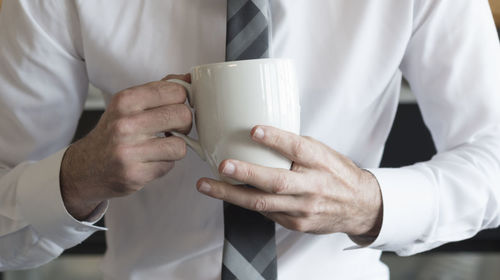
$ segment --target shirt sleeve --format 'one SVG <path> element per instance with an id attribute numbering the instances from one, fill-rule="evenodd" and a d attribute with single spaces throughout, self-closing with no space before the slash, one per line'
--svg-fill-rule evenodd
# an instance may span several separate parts
<path id="1" fill-rule="evenodd" d="M 25 269 L 41 265 L 55 258 L 65 249 L 76 245 L 101 228 L 91 225 L 103 215 L 106 207 L 105 202 L 94 212 L 89 222 L 79 222 L 69 215 L 64 206 L 60 192 L 59 179 L 60 166 L 63 155 L 74 134 L 79 117 L 82 111 L 88 84 L 76 8 L 73 1 L 58 1 L 4 0 L 0 15 L 0 270 Z"/>
<path id="2" fill-rule="evenodd" d="M 378 179 L 382 192 L 384 212 L 380 235 L 370 247 L 395 252 L 400 255 L 409 255 L 428 250 L 448 242 L 462 240 L 473 236 L 482 229 L 497 227 L 500 223 L 499 211 L 500 187 L 500 48 L 490 9 L 486 0 L 422 0 L 415 2 L 414 27 L 401 68 L 416 97 L 425 122 L 430 130 L 438 152 L 430 161 L 400 168 L 381 168 L 369 169 Z"/>

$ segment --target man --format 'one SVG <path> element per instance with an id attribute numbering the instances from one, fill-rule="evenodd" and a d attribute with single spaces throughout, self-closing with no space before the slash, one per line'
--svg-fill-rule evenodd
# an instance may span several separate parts
<path id="1" fill-rule="evenodd" d="M 220 164 L 221 173 L 257 187 L 249 189 L 215 181 L 206 164 L 189 151 L 178 137 L 156 137 L 170 131 L 189 132 L 192 120 L 183 88 L 160 79 L 168 73 L 186 72 L 193 65 L 224 61 L 226 14 L 226 0 L 160 1 L 5 1 L 0 19 L 0 162 L 2 167 L 0 183 L 0 263 L 2 269 L 21 269 L 44 264 L 101 228 L 92 225 L 106 213 L 108 247 L 103 266 L 105 279 L 219 279 L 223 238 L 222 204 L 219 199 L 259 212 L 276 222 L 279 279 L 388 279 L 388 270 L 379 260 L 381 249 L 408 255 L 428 250 L 447 242 L 469 238 L 482 229 L 499 226 L 500 172 L 500 49 L 487 1 L 450 0 L 380 1 L 272 1 L 273 56 L 291 58 L 297 67 L 301 96 L 302 131 L 300 136 L 256 124 L 250 135 L 255 141 L 278 151 L 295 162 L 291 170 L 272 170 L 229 159 Z M 396 169 L 377 168 L 396 109 L 402 74 L 410 82 L 439 152 L 431 161 Z M 88 81 L 107 92 L 107 109 L 95 129 L 80 141 L 68 147 L 84 104 Z M 189 75 L 167 76 L 189 81 Z"/>

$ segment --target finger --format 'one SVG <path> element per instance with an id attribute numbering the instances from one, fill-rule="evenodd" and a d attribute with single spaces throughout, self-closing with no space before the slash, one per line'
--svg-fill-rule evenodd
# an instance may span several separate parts
<path id="1" fill-rule="evenodd" d="M 145 143 L 141 144 L 136 147 L 136 156 L 139 157 L 142 162 L 174 161 L 184 158 L 187 152 L 187 148 L 184 140 L 178 137 L 172 136 L 171 137 L 161 138 L 154 138 L 149 140 Z"/>
<path id="2" fill-rule="evenodd" d="M 305 137 L 269 126 L 255 126 L 251 132 L 252 139 L 257 142 L 269 147 L 275 150 L 295 162 L 306 165 L 309 165 L 315 162 L 315 158 L 319 152 L 312 141 Z"/>
<path id="3" fill-rule="evenodd" d="M 157 161 L 159 162 L 151 162 L 143 163 L 141 174 L 144 178 L 145 182 L 148 183 L 165 175 L 174 167 L 175 163 L 172 161 L 161 161 L 163 162 Z"/>
<path id="4" fill-rule="evenodd" d="M 272 194 L 260 191 L 260 190 L 242 185 L 232 185 L 227 183 L 206 178 L 198 180 L 197 186 L 198 190 L 204 194 L 250 210 L 262 212 L 292 212 L 297 210 L 297 199 L 293 196 Z"/>
<path id="5" fill-rule="evenodd" d="M 116 107 L 118 111 L 124 114 L 130 114 L 144 110 L 171 104 L 181 104 L 185 103 L 187 96 L 185 88 L 179 84 L 166 81 L 155 81 L 143 85 L 130 88 L 123 91 L 114 96 L 111 105 Z M 184 80 L 188 80 L 188 77 L 178 77 Z"/>
<path id="6" fill-rule="evenodd" d="M 191 83 L 191 77 L 190 73 L 186 73 L 188 74 L 170 74 L 160 80 L 164 81 L 172 79 L 177 79 L 182 80 L 188 83 Z"/>
<path id="7" fill-rule="evenodd" d="M 285 169 L 277 168 L 271 168 L 253 164 L 247 162 L 235 160 L 224 160 L 219 167 L 219 172 L 223 175 L 237 180 L 255 187 L 268 193 L 283 194 L 302 194 L 307 192 L 303 188 L 308 186 L 304 181 L 302 175 Z"/>
<path id="8" fill-rule="evenodd" d="M 151 109 L 129 117 L 132 124 L 137 130 L 137 133 L 152 134 L 174 130 L 182 133 L 186 133 L 190 131 L 192 124 L 192 113 L 187 105 L 183 104 L 173 104 Z"/>
<path id="9" fill-rule="evenodd" d="M 273 213 L 263 213 L 263 215 L 279 224 L 288 229 L 301 232 L 309 232 L 310 228 L 309 229 L 309 224 L 305 218 L 297 217 L 286 214 L 286 213 L 275 212 Z"/>

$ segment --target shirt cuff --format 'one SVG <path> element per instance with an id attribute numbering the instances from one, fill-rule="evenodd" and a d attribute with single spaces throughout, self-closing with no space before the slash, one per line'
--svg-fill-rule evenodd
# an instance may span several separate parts
<path id="1" fill-rule="evenodd" d="M 383 219 L 381 229 L 379 234 L 375 241 L 366 247 L 387 251 L 393 251 L 401 255 L 412 255 L 416 244 L 422 243 L 434 223 L 436 215 L 436 196 L 432 186 L 434 186 L 425 175 L 414 166 L 400 168 L 384 168 L 368 169 L 377 179 L 381 190 L 383 205 Z M 345 249 L 347 250 L 361 248 L 361 246 L 355 246 Z"/>
<path id="2" fill-rule="evenodd" d="M 61 162 L 66 150 L 66 148 L 40 161 L 29 164 L 19 178 L 17 189 L 17 204 L 20 212 L 26 222 L 30 224 L 40 237 L 50 240 L 65 250 L 80 243 L 98 230 L 107 230 L 104 228 L 92 225 L 100 219 L 101 219 L 107 209 L 108 201 L 101 203 L 92 213 L 86 221 L 78 221 L 69 214 L 64 205 L 60 190 L 59 178 Z"/>

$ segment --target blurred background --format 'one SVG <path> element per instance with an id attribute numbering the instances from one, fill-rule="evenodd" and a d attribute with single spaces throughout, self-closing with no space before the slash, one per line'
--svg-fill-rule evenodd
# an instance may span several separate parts
<path id="1" fill-rule="evenodd" d="M 391 253 L 383 253 L 382 260 L 390 267 L 392 280 L 430 279 L 467 279 L 495 280 L 500 279 L 500 229 L 482 231 L 472 239 L 444 245 L 429 252 L 409 257 L 400 257 Z M 382 166 L 389 167 L 398 167 L 430 159 L 435 152 L 435 148 L 429 133 L 422 120 L 420 112 L 408 86 L 404 83 L 395 122 L 388 140 L 382 162 Z M 88 280 L 101 279 L 99 268 L 101 258 L 106 248 L 104 233 L 100 232 L 95 234 L 80 245 L 67 251 L 58 259 L 48 264 L 33 270 L 4 272 L 0 274 L 0 280 L 52 280 L 57 279 Z M 99 90 L 90 86 L 88 99 L 75 136 L 75 140 L 83 136 L 91 130 L 100 117 L 104 109 L 104 102 Z M 500 0 L 489 0 L 498 30 L 500 30 Z M 0 0 L 0 10 L 2 1 Z"/>

